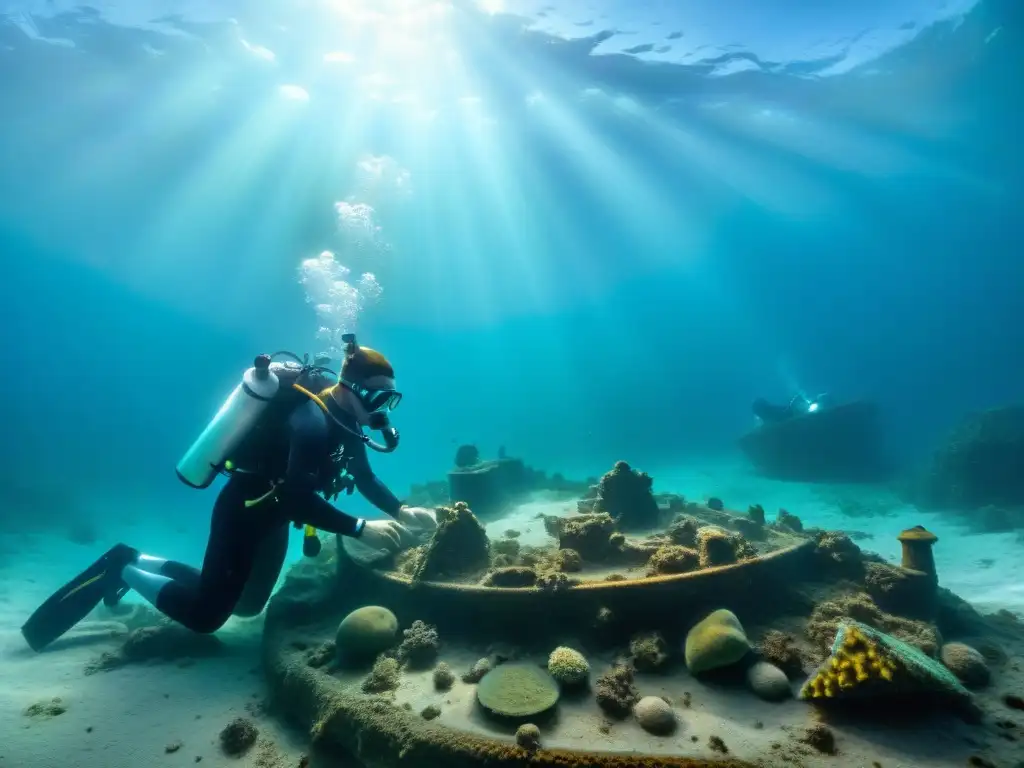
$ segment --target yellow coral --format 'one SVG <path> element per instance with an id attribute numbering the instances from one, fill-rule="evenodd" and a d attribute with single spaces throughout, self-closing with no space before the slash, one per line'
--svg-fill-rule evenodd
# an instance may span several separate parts
<path id="1" fill-rule="evenodd" d="M 900 668 L 898 661 L 879 644 L 854 627 L 849 627 L 842 641 L 827 662 L 805 685 L 800 694 L 805 698 L 832 698 L 841 690 L 849 690 L 863 683 L 880 680 L 891 682 Z"/>

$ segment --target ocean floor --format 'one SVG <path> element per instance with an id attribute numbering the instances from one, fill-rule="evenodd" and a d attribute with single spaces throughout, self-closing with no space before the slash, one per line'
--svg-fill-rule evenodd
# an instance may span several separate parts
<path id="1" fill-rule="evenodd" d="M 0 537 L 0 766 L 14 768 L 126 768 L 193 765 L 244 768 L 294 768 L 308 750 L 305 734 L 292 732 L 265 713 L 265 683 L 259 656 L 263 619 L 233 619 L 218 635 L 224 648 L 214 656 L 185 654 L 171 661 L 156 660 L 88 674 L 86 670 L 106 652 L 114 652 L 122 646 L 127 633 L 124 618 L 101 607 L 84 623 L 39 655 L 27 647 L 19 629 L 26 618 L 51 592 L 106 551 L 106 541 L 82 546 L 54 536 L 8 535 Z M 241 759 L 224 756 L 219 744 L 219 732 L 236 717 L 249 717 L 261 733 L 257 744 Z M 199 562 L 203 544 L 184 539 L 181 531 L 147 528 L 145 541 L 165 541 L 170 554 Z M 58 706 L 38 716 L 25 714 L 35 704 L 51 705 L 58 698 Z M 143 606 L 129 595 L 125 602 L 136 610 Z M 309 766 L 322 765 L 314 757 Z"/>
<path id="2" fill-rule="evenodd" d="M 874 722 L 857 727 L 845 723 L 836 736 L 837 755 L 822 755 L 803 742 L 807 729 L 817 723 L 815 711 L 805 702 L 792 699 L 776 704 L 760 700 L 741 685 L 717 685 L 696 681 L 684 672 L 680 674 L 636 673 L 635 684 L 641 696 L 663 697 L 673 705 L 679 723 L 672 733 L 664 736 L 648 734 L 632 717 L 614 721 L 601 713 L 594 702 L 592 687 L 561 696 L 556 715 L 539 720 L 544 748 L 673 756 L 708 760 L 724 757 L 711 746 L 712 738 L 720 740 L 731 756 L 752 761 L 766 755 L 778 756 L 778 763 L 811 768 L 834 766 L 866 768 L 876 762 L 887 768 L 941 768 L 966 765 L 978 748 L 972 745 L 971 728 L 952 716 L 933 721 L 915 732 Z M 483 712 L 476 700 L 476 685 L 457 680 L 449 691 L 436 692 L 430 671 L 404 672 L 394 702 L 416 713 L 432 705 L 440 708 L 439 725 L 486 737 L 503 737 L 511 741 L 516 726 L 500 726 Z M 445 651 L 440 657 L 455 671 L 468 670 L 482 653 L 461 649 Z M 335 674 L 348 691 L 356 693 L 366 671 L 353 674 Z M 590 656 L 591 669 L 604 669 L 615 661 L 611 656 Z M 546 665 L 544 656 L 525 656 L 516 660 Z"/>
<path id="3" fill-rule="evenodd" d="M 122 644 L 126 630 L 119 617 L 101 614 L 40 655 L 27 649 L 18 629 L 30 612 L 61 584 L 101 554 L 110 542 L 125 537 L 113 531 L 99 531 L 96 545 L 78 545 L 61 538 L 24 534 L 0 535 L 0 766 L 42 768 L 107 768 L 190 765 L 277 768 L 343 764 L 314 754 L 303 763 L 308 748 L 304 734 L 292 732 L 264 711 L 265 682 L 259 665 L 262 619 L 234 620 L 219 634 L 225 648 L 214 656 L 131 664 L 86 675 L 88 664 Z M 771 519 L 780 506 L 801 517 L 807 525 L 860 532 L 859 545 L 898 563 L 898 531 L 921 523 L 940 537 L 934 551 L 941 583 L 986 613 L 1004 609 L 1024 614 L 1024 547 L 1013 534 L 973 534 L 951 519 L 901 504 L 885 491 L 855 487 L 815 486 L 769 481 L 751 475 L 742 465 L 728 463 L 699 468 L 646 468 L 655 478 L 655 492 L 678 492 L 693 500 L 721 497 L 727 509 L 745 510 L 749 504 L 761 503 Z M 751 699 L 748 712 L 737 712 L 730 700 L 711 694 L 695 701 L 673 743 L 655 748 L 632 720 L 615 728 L 629 730 L 634 750 L 702 755 L 711 734 L 736 745 L 776 738 L 783 726 L 803 726 L 807 706 L 793 701 L 770 710 L 771 724 L 761 712 L 765 705 Z M 538 499 L 487 525 L 493 538 L 512 527 L 520 531 L 523 544 L 541 543 L 547 538 L 537 513 L 573 512 L 574 504 Z M 250 717 L 260 730 L 260 742 L 242 758 L 224 756 L 217 737 L 222 728 L 236 717 Z M 482 727 L 473 716 L 471 687 L 459 683 L 446 695 L 445 722 L 474 731 Z M 916 762 L 883 762 L 885 768 L 965 765 L 961 748 L 943 751 L 943 739 L 956 739 L 955 730 L 935 737 L 934 749 L 920 754 Z M 151 539 L 165 541 L 169 555 L 198 562 L 203 547 L 193 531 L 146 529 Z M 603 747 L 590 728 L 573 737 L 573 708 L 567 706 L 561 728 L 567 747 L 574 739 L 591 749 Z M 397 695 L 419 710 L 433 694 L 409 675 Z M 643 692 L 678 699 L 684 691 L 658 689 L 659 682 L 637 678 Z M 28 707 L 60 698 L 59 714 L 28 716 Z M 468 666 L 472 659 L 452 659 L 453 669 Z M 848 758 L 862 753 L 851 743 Z M 856 764 L 834 757 L 834 765 Z"/>
<path id="4" fill-rule="evenodd" d="M 35 606 L 9 596 L 19 588 L 5 578 L 0 650 L 0 765 L 15 768 L 126 768 L 181 765 L 282 767 L 297 766 L 306 748 L 302 734 L 291 733 L 263 711 L 265 686 L 258 653 L 263 620 L 237 621 L 221 632 L 225 650 L 216 656 L 128 664 L 120 668 L 88 674 L 85 670 L 104 652 L 113 652 L 125 641 L 125 628 L 114 621 L 87 621 L 41 655 L 28 650 L 18 630 L 21 618 Z M 223 755 L 219 745 L 220 729 L 237 717 L 248 717 L 260 728 L 260 742 L 242 761 Z M 43 715 L 29 716 L 26 711 L 35 704 L 51 705 L 56 699 L 58 706 Z"/>

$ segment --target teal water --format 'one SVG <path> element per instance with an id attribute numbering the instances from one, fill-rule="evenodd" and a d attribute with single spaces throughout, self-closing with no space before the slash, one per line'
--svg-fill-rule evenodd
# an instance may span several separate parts
<path id="1" fill-rule="evenodd" d="M 2 703 L 10 724 L 0 743 L 0 766 L 57 766 L 72 752 L 89 768 L 215 755 L 217 733 L 251 697 L 258 635 L 234 620 L 222 634 L 236 652 L 185 674 L 142 665 L 123 676 L 81 677 L 88 647 L 32 657 L 17 631 L 32 608 L 116 541 L 198 566 L 203 556 L 215 490 L 195 491 L 176 480 L 175 465 L 258 354 L 283 349 L 338 358 L 340 334 L 350 332 L 391 359 L 404 400 L 392 418 L 403 434 L 398 452 L 370 458 L 378 475 L 402 498 L 414 484 L 444 479 L 459 445 L 473 443 L 490 459 L 500 451 L 574 479 L 599 476 L 622 458 L 655 477 L 655 491 L 791 510 L 810 525 L 861 532 L 863 546 L 898 560 L 897 530 L 923 522 L 941 538 L 935 554 L 942 583 L 984 610 L 1024 611 L 1020 529 L 981 530 L 967 515 L 919 511 L 898 493 L 965 415 L 1020 401 L 1024 385 L 1024 151 L 1020 83 L 1024 6 L 1013 0 L 692 0 L 669 3 L 652 0 L 225 0 L 0 0 L 0 335 L 9 370 L 0 378 L 0 620 Z M 737 439 L 752 428 L 754 398 L 783 402 L 800 391 L 877 402 L 892 476 L 884 484 L 852 487 L 764 480 L 737 451 Z M 42 732 L 14 722 L 27 705 L 56 694 L 71 701 L 70 713 Z M 307 747 L 260 721 L 294 764 Z M 356 494 L 339 504 L 357 516 L 381 516 Z M 190 737 L 186 750 L 164 754 L 168 734 Z M 288 559 L 302 559 L 297 533 Z M 110 736 L 111 719 L 130 725 Z"/>
<path id="2" fill-rule="evenodd" d="M 914 468 L 965 413 L 1019 399 L 1024 379 L 1022 314 L 1024 179 L 1020 86 L 1022 10 L 1013 2 L 790 2 L 594 3 L 238 2 L 38 3 L 0 2 L 0 324 L 11 369 L 2 379 L 4 524 L 8 531 L 87 520 L 101 542 L 119 538 L 126 524 L 147 549 L 198 561 L 213 493 L 188 490 L 175 479 L 174 465 L 258 352 L 333 352 L 331 334 L 351 330 L 392 359 L 405 397 L 394 418 L 404 437 L 397 454 L 375 458 L 375 470 L 398 492 L 447 472 L 458 444 L 475 443 L 490 457 L 502 446 L 534 466 L 578 477 L 599 475 L 619 458 L 651 470 L 731 460 L 756 396 L 783 401 L 799 389 L 879 402 L 892 458 L 902 468 Z M 325 298 L 322 272 L 302 265 L 327 250 L 350 273 Z M 344 501 L 355 514 L 374 514 L 360 498 Z"/>
<path id="3" fill-rule="evenodd" d="M 320 352 L 319 323 L 300 279 L 300 263 L 328 249 L 357 276 L 372 271 L 381 292 L 344 321 L 394 360 L 406 398 L 397 418 L 405 437 L 401 452 L 378 462 L 381 475 L 398 487 L 441 475 L 458 443 L 474 442 L 491 454 L 501 445 L 543 469 L 594 473 L 625 454 L 636 465 L 721 455 L 749 425 L 753 397 L 786 398 L 796 387 L 879 401 L 896 458 L 913 463 L 967 410 L 1012 401 L 1024 382 L 1020 346 L 1022 162 L 1018 144 L 1019 8 L 1007 2 L 823 4 L 814 11 L 737 1 L 670 9 L 651 3 L 556 8 L 399 3 L 230 4 L 214 11 L 199 3 L 77 6 L 8 1 L 0 18 L 0 222 L 5 346 L 19 372 L 4 378 L 7 473 L 81 500 L 103 487 L 202 509 L 207 501 L 177 485 L 171 467 L 255 353 L 281 348 Z M 338 202 L 371 206 L 371 232 L 339 221 Z"/>
<path id="4" fill-rule="evenodd" d="M 97 495 L 202 512 L 209 500 L 178 485 L 171 468 L 255 354 L 281 348 L 313 353 L 327 349 L 300 265 L 326 249 L 357 278 L 371 271 L 377 288 L 342 305 L 337 326 L 392 357 L 406 398 L 396 418 L 405 439 L 399 453 L 376 462 L 379 473 L 398 489 L 443 474 L 458 443 L 475 442 L 491 456 L 500 445 L 542 469 L 595 474 L 623 456 L 639 467 L 721 456 L 752 423 L 748 405 L 757 395 L 782 400 L 799 388 L 879 401 L 895 458 L 908 465 L 922 458 L 965 411 L 1012 401 L 1024 383 L 1020 346 L 1022 163 L 1018 142 L 1019 8 L 1007 2 L 821 4 L 813 12 L 786 2 L 755 4 L 735 0 L 670 9 L 655 3 L 542 6 L 406 3 L 206 4 L 5 3 L 0 22 L 0 232 L 5 346 L 19 372 L 4 378 L 6 472 L 18 486 L 49 489 L 80 505 Z"/>

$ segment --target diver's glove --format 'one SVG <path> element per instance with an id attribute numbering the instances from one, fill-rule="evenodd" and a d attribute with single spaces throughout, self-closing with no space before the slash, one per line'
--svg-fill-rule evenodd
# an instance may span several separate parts
<path id="1" fill-rule="evenodd" d="M 432 532 L 438 525 L 435 511 L 427 508 L 410 506 L 403 506 L 399 511 L 397 517 L 398 522 L 415 533 L 423 533 L 428 534 Z"/>
<path id="2" fill-rule="evenodd" d="M 407 537 L 411 534 L 406 528 L 394 520 L 373 520 L 364 522 L 356 537 L 362 542 L 373 549 L 384 550 L 393 554 L 398 552 L 402 547 L 403 538 Z"/>

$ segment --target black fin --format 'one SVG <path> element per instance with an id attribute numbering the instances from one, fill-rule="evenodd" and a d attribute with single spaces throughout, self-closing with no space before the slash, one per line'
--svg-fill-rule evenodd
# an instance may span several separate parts
<path id="1" fill-rule="evenodd" d="M 123 544 L 118 544 L 70 582 L 66 584 L 43 603 L 29 618 L 21 628 L 22 633 L 30 647 L 38 652 L 60 637 L 88 615 L 120 583 L 120 570 L 134 559 L 135 551 Z"/>

